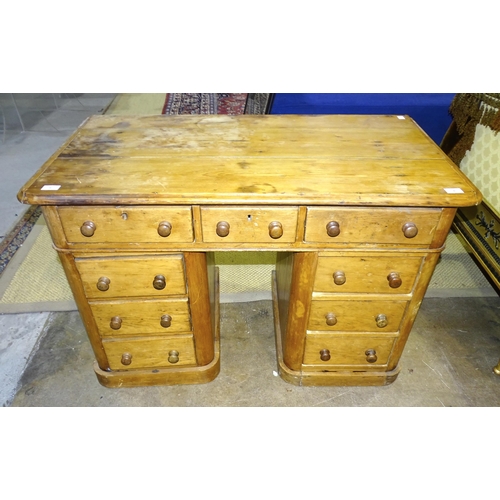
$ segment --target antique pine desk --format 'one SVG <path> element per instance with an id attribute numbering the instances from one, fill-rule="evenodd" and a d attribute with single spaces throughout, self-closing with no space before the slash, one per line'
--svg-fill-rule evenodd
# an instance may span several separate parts
<path id="1" fill-rule="evenodd" d="M 194 116 L 97 116 L 89 118 L 25 185 L 17 196 L 22 203 L 40 204 L 77 303 L 96 358 L 94 369 L 100 382 L 109 387 L 210 382 L 219 374 L 219 296 L 214 251 L 276 251 L 276 269 L 272 276 L 278 372 L 286 382 L 305 385 L 383 385 L 395 381 L 399 370 L 398 363 L 458 207 L 477 205 L 482 199 L 477 189 L 410 118 L 400 116 L 198 115 Z"/>

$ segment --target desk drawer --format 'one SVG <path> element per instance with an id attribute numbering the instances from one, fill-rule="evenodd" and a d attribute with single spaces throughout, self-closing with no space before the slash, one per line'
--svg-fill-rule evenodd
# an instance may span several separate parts
<path id="1" fill-rule="evenodd" d="M 111 370 L 116 370 L 149 368 L 158 368 L 172 366 L 196 365 L 196 359 L 192 335 L 172 338 L 141 338 L 126 340 L 106 340 L 102 343 L 108 359 Z"/>
<path id="2" fill-rule="evenodd" d="M 119 206 L 113 207 L 105 206 L 58 207 L 58 211 L 67 241 L 71 243 L 84 243 L 89 244 L 102 243 L 177 243 L 193 241 L 193 228 L 191 207 L 177 207 Z"/>
<path id="3" fill-rule="evenodd" d="M 303 362 L 304 365 L 309 365 L 330 366 L 334 365 L 367 367 L 387 364 L 395 339 L 390 337 L 381 337 L 358 335 L 351 335 L 339 336 L 327 334 L 313 334 L 308 332 L 306 336 L 306 343 Z"/>
<path id="4" fill-rule="evenodd" d="M 186 294 L 184 263 L 182 255 L 178 254 L 172 254 L 163 256 L 115 257 L 102 257 L 76 258 L 75 262 L 81 277 L 86 296 L 90 299 L 105 299 L 125 297 L 135 297 L 142 296 L 152 298 Z"/>
<path id="5" fill-rule="evenodd" d="M 251 206 L 239 207 L 225 206 L 221 207 L 201 207 L 201 216 L 203 241 L 209 243 L 271 243 L 276 242 L 293 243 L 296 239 L 298 212 L 298 207 L 255 207 Z"/>
<path id="6" fill-rule="evenodd" d="M 312 300 L 308 330 L 313 330 L 357 332 L 381 332 L 386 333 L 397 332 L 407 306 L 407 301 L 368 300 Z"/>
<path id="7" fill-rule="evenodd" d="M 399 245 L 421 247 L 428 247 L 432 241 L 441 215 L 441 209 L 407 208 L 346 208 L 338 207 L 325 208 L 309 207 L 307 211 L 305 241 L 311 243 L 378 244 Z"/>
<path id="8" fill-rule="evenodd" d="M 91 302 L 90 306 L 101 336 L 106 336 L 149 335 L 169 335 L 191 333 L 190 311 L 187 298 L 182 299 L 151 300 L 137 301 L 105 301 Z"/>
<path id="9" fill-rule="evenodd" d="M 318 260 L 314 289 L 315 292 L 338 293 L 380 293 L 403 294 L 411 293 L 424 257 L 418 256 L 386 255 L 388 254 L 372 255 L 335 256 L 333 253 L 326 257 L 324 253 Z"/>

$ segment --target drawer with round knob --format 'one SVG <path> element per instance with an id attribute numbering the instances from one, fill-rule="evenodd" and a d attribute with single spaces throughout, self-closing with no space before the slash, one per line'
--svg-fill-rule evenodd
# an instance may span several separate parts
<path id="1" fill-rule="evenodd" d="M 179 243 L 192 242 L 194 238 L 191 207 L 185 207 L 111 206 L 79 206 L 77 207 L 58 207 L 58 212 L 66 239 L 71 243 L 98 244 L 111 243 L 115 244 L 124 243 Z"/>
<path id="2" fill-rule="evenodd" d="M 186 335 L 173 338 L 166 338 L 144 337 L 127 340 L 103 340 L 103 346 L 108 359 L 109 365 L 112 370 L 125 370 L 129 369 L 158 368 L 182 366 L 189 365 L 196 366 L 196 359 L 192 335 Z"/>
<path id="3" fill-rule="evenodd" d="M 383 365 L 387 364 L 391 353 L 395 338 L 391 337 L 382 337 L 358 335 L 350 335 L 338 336 L 327 334 L 308 333 L 306 336 L 306 341 L 303 361 L 303 365 L 315 365 L 321 368 L 334 365 L 366 367 Z"/>
<path id="4" fill-rule="evenodd" d="M 119 300 L 111 301 L 96 301 L 90 302 L 92 313 L 98 328 L 99 334 L 104 337 L 114 337 L 132 335 L 168 335 L 185 334 L 191 332 L 190 310 L 187 298 L 181 299 L 150 300 L 132 301 Z"/>
<path id="5" fill-rule="evenodd" d="M 427 248 L 431 243 L 440 218 L 442 210 L 437 208 L 375 208 L 315 207 L 307 207 L 305 242 L 314 243 L 325 243 L 351 245 L 374 245 L 381 244 Z"/>
<path id="6" fill-rule="evenodd" d="M 331 331 L 395 333 L 399 331 L 399 326 L 405 312 L 408 302 L 404 301 L 364 300 L 312 300 L 308 326 L 308 330 Z"/>
<path id="7" fill-rule="evenodd" d="M 183 256 L 179 254 L 169 254 L 169 255 L 102 257 L 75 258 L 75 262 L 81 277 L 86 296 L 90 299 L 106 299 L 124 297 L 135 297 L 139 296 L 153 298 L 172 295 L 186 295 L 184 264 Z"/>
<path id="8" fill-rule="evenodd" d="M 415 281 L 423 261 L 423 255 L 381 254 L 360 254 L 352 255 L 323 253 L 318 259 L 314 288 L 314 292 L 339 293 L 374 293 L 407 294 L 412 292 Z"/>
<path id="9" fill-rule="evenodd" d="M 222 207 L 201 207 L 201 216 L 203 241 L 209 243 L 293 243 L 296 239 L 298 212 L 298 207 L 254 207 L 250 206 L 238 207 L 226 206 Z"/>

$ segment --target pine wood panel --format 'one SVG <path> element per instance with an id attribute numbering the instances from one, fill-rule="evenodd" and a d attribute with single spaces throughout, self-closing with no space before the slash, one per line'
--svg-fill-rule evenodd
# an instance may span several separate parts
<path id="1" fill-rule="evenodd" d="M 477 189 L 411 119 L 400 120 L 397 116 L 303 115 L 265 115 L 256 117 L 242 116 L 91 117 L 56 158 L 52 157 L 19 192 L 18 197 L 23 203 L 42 204 L 215 204 L 219 203 L 244 204 L 260 203 L 277 204 L 392 206 L 465 206 L 479 203 L 481 196 Z"/>
<path id="2" fill-rule="evenodd" d="M 105 336 L 147 335 L 169 335 L 187 333 L 191 332 L 191 326 L 188 299 L 163 300 L 121 301 L 107 301 L 91 302 L 91 307 L 100 335 Z M 161 317 L 168 314 L 171 318 L 171 324 L 167 327 L 161 326 Z M 117 317 L 121 319 L 119 329 L 112 328 L 111 319 Z"/>
<path id="3" fill-rule="evenodd" d="M 369 245 L 383 244 L 402 245 L 409 247 L 428 247 L 432 241 L 441 215 L 441 209 L 403 208 L 373 208 L 369 210 L 358 208 L 328 207 L 327 208 L 309 207 L 307 211 L 305 241 L 321 243 L 332 243 L 339 244 L 343 243 Z M 326 226 L 331 220 L 338 223 L 340 232 L 337 236 L 331 237 L 327 234 Z M 404 235 L 403 228 L 406 223 L 414 223 L 418 230 L 416 236 L 409 238 Z"/>
<path id="4" fill-rule="evenodd" d="M 191 318 L 196 354 L 197 363 L 201 366 L 211 363 L 213 361 L 215 353 L 215 330 L 213 322 L 215 313 L 214 306 L 216 300 L 218 303 L 218 297 L 213 296 L 220 293 L 214 289 L 215 285 L 214 280 L 219 280 L 212 272 L 210 277 L 208 271 L 214 271 L 213 265 L 209 263 L 210 260 L 205 253 L 197 252 L 186 252 L 184 255 L 186 270 L 186 278 L 191 309 Z"/>
<path id="5" fill-rule="evenodd" d="M 308 327 L 309 330 L 321 330 L 335 332 L 347 331 L 388 333 L 391 332 L 397 332 L 408 302 L 401 300 L 374 300 L 368 298 L 364 300 L 313 300 L 311 304 L 311 308 Z M 387 317 L 387 325 L 383 327 L 377 327 L 377 317 L 382 314 Z M 326 323 L 326 315 L 330 313 L 336 316 L 336 324 L 331 326 Z"/>
<path id="6" fill-rule="evenodd" d="M 345 293 L 373 293 L 406 294 L 411 292 L 423 260 L 423 255 L 410 256 L 406 254 L 398 254 L 382 253 L 377 255 L 367 254 L 337 255 L 333 253 L 324 253 L 318 258 L 318 265 L 314 287 L 314 291 L 340 294 Z M 398 273 L 401 279 L 401 285 L 397 288 L 390 288 L 388 277 L 392 273 Z M 345 274 L 345 283 L 338 285 L 334 282 L 334 275 L 337 271 Z"/>
<path id="7" fill-rule="evenodd" d="M 166 243 L 192 242 L 194 237 L 191 211 L 191 207 L 136 207 L 124 206 L 118 207 L 96 206 L 82 206 L 78 207 L 57 207 L 67 241 L 71 243 L 84 243 L 89 245 L 107 243 Z M 82 225 L 89 220 L 95 224 L 95 233 L 91 236 L 84 236 L 81 231 Z M 159 226 L 163 221 L 171 224 L 171 233 L 167 236 L 161 236 L 158 231 Z"/>
<path id="8" fill-rule="evenodd" d="M 103 345 L 109 361 L 109 365 L 112 370 L 128 370 L 146 368 L 177 366 L 196 365 L 196 360 L 192 336 L 178 336 L 169 338 L 153 338 L 143 337 L 135 339 L 119 340 L 104 340 Z M 171 351 L 176 351 L 178 354 L 178 360 L 175 364 L 168 361 Z M 122 362 L 122 355 L 129 354 L 131 358 L 131 363 L 125 366 Z"/>
<path id="9" fill-rule="evenodd" d="M 302 362 L 305 342 L 305 335 L 309 316 L 317 259 L 317 252 L 298 252 L 293 254 L 290 261 L 281 263 L 278 276 L 284 278 L 284 282 L 279 287 L 282 294 L 281 301 L 288 300 L 288 307 L 282 307 L 280 313 L 287 315 L 279 320 L 284 323 L 286 340 L 283 344 L 283 358 L 288 367 L 294 370 L 299 370 Z M 286 275 L 291 271 L 291 280 L 287 280 Z"/>
<path id="10" fill-rule="evenodd" d="M 219 207 L 201 207 L 201 220 L 204 242 L 216 242 L 221 245 L 239 243 L 290 243 L 296 240 L 298 213 L 298 207 L 289 207 L 285 208 L 249 206 L 241 207 L 223 206 Z M 269 224 L 279 222 L 282 227 L 283 234 L 277 239 L 270 236 Z M 217 234 L 216 230 L 218 222 L 227 222 L 229 226 L 229 235 L 222 237 Z"/>
<path id="11" fill-rule="evenodd" d="M 91 299 L 108 299 L 120 297 L 134 297 L 143 296 L 152 298 L 173 295 L 182 295 L 186 293 L 183 255 L 165 255 L 163 256 L 128 257 L 99 257 L 77 258 L 76 263 L 85 291 L 86 296 Z M 159 290 L 153 287 L 153 281 L 158 274 L 166 278 L 166 288 Z M 103 276 L 110 280 L 109 289 L 103 292 L 97 288 L 97 283 Z"/>
<path id="12" fill-rule="evenodd" d="M 372 366 L 386 365 L 388 361 L 394 342 L 394 338 L 370 336 L 358 336 L 354 335 L 346 336 L 337 336 L 326 334 L 308 333 L 306 337 L 306 343 L 304 355 L 304 365 L 319 365 L 323 367 L 332 365 L 343 366 L 356 366 L 366 368 Z M 376 351 L 377 360 L 372 363 L 368 363 L 366 353 L 367 349 L 372 349 Z M 320 357 L 320 351 L 324 349 L 329 349 L 331 358 L 327 361 L 322 361 Z"/>

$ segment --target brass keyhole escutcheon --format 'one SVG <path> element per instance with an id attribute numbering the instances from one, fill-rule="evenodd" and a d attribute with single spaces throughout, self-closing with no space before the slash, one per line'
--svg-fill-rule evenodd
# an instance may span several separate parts
<path id="1" fill-rule="evenodd" d="M 96 227 L 95 223 L 91 221 L 85 221 L 82 225 L 80 229 L 81 234 L 86 237 L 91 237 L 95 234 Z"/>
<path id="2" fill-rule="evenodd" d="M 165 328 L 169 328 L 170 327 L 172 322 L 172 318 L 170 315 L 166 314 L 162 316 L 160 322 L 161 326 Z"/>
<path id="3" fill-rule="evenodd" d="M 400 274 L 396 272 L 391 272 L 387 277 L 387 279 L 391 288 L 398 288 L 402 285 L 402 280 Z"/>
<path id="4" fill-rule="evenodd" d="M 153 287 L 158 290 L 163 290 L 166 286 L 166 280 L 165 276 L 161 275 L 156 275 L 153 281 Z"/>
<path id="5" fill-rule="evenodd" d="M 377 359 L 376 351 L 373 349 L 369 349 L 365 351 L 366 361 L 370 363 L 372 363 L 376 362 L 378 358 Z"/>
<path id="6" fill-rule="evenodd" d="M 415 237 L 418 233 L 418 229 L 415 223 L 411 222 L 410 222 L 403 224 L 402 230 L 406 238 L 411 238 Z"/>
<path id="7" fill-rule="evenodd" d="M 175 350 L 173 350 L 169 352 L 168 361 L 173 364 L 177 363 L 179 360 L 179 352 Z"/>
<path id="8" fill-rule="evenodd" d="M 320 352 L 320 359 L 323 361 L 329 361 L 331 358 L 330 351 L 327 349 L 322 349 Z"/>
<path id="9" fill-rule="evenodd" d="M 132 354 L 128 353 L 123 353 L 121 359 L 121 363 L 126 366 L 130 365 L 132 361 Z"/>
<path id="10" fill-rule="evenodd" d="M 274 239 L 278 239 L 282 237 L 283 235 L 283 229 L 282 224 L 278 221 L 273 221 L 268 225 L 269 233 L 270 237 Z"/>
<path id="11" fill-rule="evenodd" d="M 388 324 L 388 319 L 386 315 L 384 314 L 378 314 L 375 320 L 376 320 L 377 327 L 381 328 L 385 328 Z"/>
<path id="12" fill-rule="evenodd" d="M 338 222 L 334 221 L 330 221 L 326 226 L 326 229 L 328 236 L 333 237 L 337 237 L 340 233 L 340 227 Z"/>
<path id="13" fill-rule="evenodd" d="M 114 316 L 116 317 L 112 317 L 110 323 L 110 327 L 115 330 L 119 330 L 121 328 L 122 324 L 122 319 L 118 316 Z"/>
<path id="14" fill-rule="evenodd" d="M 333 279 L 335 284 L 337 285 L 341 285 L 345 284 L 346 280 L 346 277 L 345 272 L 341 271 L 336 271 L 333 275 Z"/>
<path id="15" fill-rule="evenodd" d="M 172 225 L 167 221 L 162 221 L 164 222 L 160 222 L 160 223 L 157 230 L 158 234 L 162 237 L 168 237 L 171 233 L 172 229 Z"/>
<path id="16" fill-rule="evenodd" d="M 96 285 L 99 290 L 104 292 L 105 291 L 109 290 L 110 280 L 109 278 L 105 277 L 100 277 Z"/>
<path id="17" fill-rule="evenodd" d="M 335 314 L 331 312 L 330 312 L 325 315 L 326 323 L 329 326 L 333 326 L 337 324 L 337 319 Z"/>

